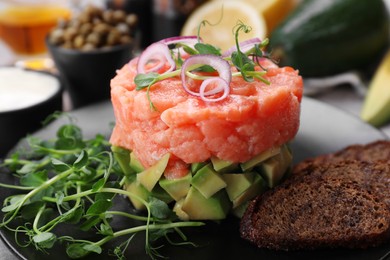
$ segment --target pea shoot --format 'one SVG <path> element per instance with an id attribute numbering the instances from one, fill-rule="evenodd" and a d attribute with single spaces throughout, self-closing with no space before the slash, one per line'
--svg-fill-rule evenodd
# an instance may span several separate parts
<path id="1" fill-rule="evenodd" d="M 184 37 L 172 40 L 169 38 L 162 42 L 168 46 L 162 45 L 161 41 L 156 45 L 151 45 L 141 54 L 137 69 L 137 74 L 134 79 L 136 90 L 148 89 L 146 93 L 151 108 L 156 111 L 157 110 L 150 97 L 150 88 L 156 83 L 166 79 L 180 76 L 183 84 L 183 88 L 186 89 L 184 76 L 197 80 L 204 80 L 215 76 L 201 76 L 186 70 L 183 76 L 182 71 L 186 60 L 198 55 L 203 55 L 203 63 L 191 68 L 191 71 L 214 72 L 219 69 L 214 67 L 217 59 L 222 59 L 229 62 L 230 67 L 233 66 L 238 70 L 238 73 L 231 73 L 233 77 L 240 76 L 247 82 L 251 82 L 256 79 L 270 85 L 270 82 L 264 77 L 267 68 L 263 68 L 259 62 L 261 58 L 269 58 L 268 54 L 264 53 L 263 50 L 268 44 L 268 39 L 261 41 L 257 38 L 254 38 L 243 47 L 239 39 L 240 33 L 250 33 L 251 27 L 239 21 L 233 29 L 233 34 L 235 38 L 235 46 L 223 53 L 218 47 L 202 42 L 200 35 L 200 28 L 206 24 L 213 25 L 206 21 L 202 21 L 198 28 L 198 35 L 190 40 Z M 147 65 L 150 60 L 156 69 L 145 73 L 143 68 Z M 157 71 L 163 67 L 165 62 L 176 65 L 171 67 L 166 71 L 161 73 Z M 174 49 L 170 51 L 170 55 L 164 55 L 168 52 L 161 49 L 166 49 L 174 43 Z M 259 66 L 263 69 L 262 71 L 256 70 L 255 66 Z M 183 60 L 183 54 L 188 57 Z M 246 46 L 245 50 L 241 49 Z M 162 59 L 164 56 L 166 60 Z"/>
<path id="2" fill-rule="evenodd" d="M 0 223 L 0 227 L 15 232 L 15 238 L 20 246 L 29 246 L 46 253 L 57 244 L 63 244 L 66 248 L 66 253 L 71 259 L 80 258 L 92 253 L 100 254 L 105 250 L 118 259 L 124 259 L 125 251 L 132 246 L 132 242 L 135 236 L 140 233 L 145 233 L 145 252 L 153 259 L 161 256 L 157 248 L 153 246 L 153 241 L 163 238 L 170 242 L 168 234 L 175 232 L 184 240 L 181 244 L 191 245 L 180 228 L 202 226 L 203 222 L 179 221 L 166 203 L 152 196 L 146 201 L 122 188 L 128 177 L 124 174 L 114 157 L 110 149 L 110 145 L 103 135 L 97 134 L 93 139 L 84 139 L 80 128 L 74 124 L 65 124 L 58 129 L 56 138 L 52 140 L 42 140 L 32 137 L 28 139 L 29 146 L 27 150 L 20 149 L 4 160 L 1 165 L 2 174 L 13 174 L 17 180 L 16 184 L 0 183 L 0 187 L 16 190 L 15 194 L 4 199 L 2 210 L 4 216 Z M 146 215 L 138 215 L 130 209 L 125 211 L 115 209 L 114 202 L 122 196 L 136 198 L 146 206 Z M 62 226 L 69 227 L 94 234 L 94 240 L 71 236 L 72 232 L 68 234 L 57 234 L 56 230 Z M 136 221 L 140 225 L 132 225 L 118 230 L 112 223 L 119 218 Z M 120 238 L 123 242 L 114 248 L 109 249 L 104 246 L 109 242 Z"/>

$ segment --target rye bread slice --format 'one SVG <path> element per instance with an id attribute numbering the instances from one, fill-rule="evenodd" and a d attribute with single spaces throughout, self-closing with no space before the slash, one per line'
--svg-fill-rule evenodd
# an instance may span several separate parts
<path id="1" fill-rule="evenodd" d="M 314 174 L 290 179 L 277 187 L 254 199 L 249 205 L 241 221 L 240 230 L 241 237 L 260 247 L 281 250 L 289 250 L 342 247 L 355 248 L 364 248 L 381 244 L 390 239 L 390 211 L 388 206 L 381 201 L 379 197 L 363 187 L 358 182 L 332 176 L 322 176 L 318 174 Z"/>
<path id="2" fill-rule="evenodd" d="M 312 164 L 308 164 L 298 170 L 295 168 L 291 176 L 291 179 L 298 178 L 308 175 L 315 176 L 319 176 L 331 178 L 335 178 L 343 180 L 355 182 L 362 187 L 375 194 L 390 208 L 390 164 L 384 161 L 370 162 L 347 160 L 343 161 Z"/>
<path id="3" fill-rule="evenodd" d="M 336 152 L 323 155 L 312 158 L 310 158 L 299 163 L 294 167 L 295 172 L 299 171 L 305 168 L 309 165 L 314 164 L 332 163 L 341 162 L 347 160 L 354 160 L 368 162 L 372 162 L 383 161 L 390 162 L 390 141 L 386 140 L 379 140 L 365 145 L 358 144 L 349 146 Z"/>
<path id="4" fill-rule="evenodd" d="M 358 183 L 371 191 L 376 193 L 388 206 L 390 209 L 390 141 L 384 140 L 381 140 L 364 145 L 352 145 L 334 153 L 324 155 L 309 159 L 297 164 L 293 170 L 292 177 L 308 174 L 327 175 L 338 176 L 345 179 L 358 181 Z M 327 165 L 332 163 L 332 166 Z M 339 170 L 336 168 L 342 168 Z"/>

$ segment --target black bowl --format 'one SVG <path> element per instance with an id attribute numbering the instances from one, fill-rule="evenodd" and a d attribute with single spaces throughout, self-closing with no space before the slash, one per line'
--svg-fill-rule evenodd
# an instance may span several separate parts
<path id="1" fill-rule="evenodd" d="M 69 92 L 72 104 L 72 108 L 76 108 L 80 107 L 110 98 L 110 80 L 116 75 L 116 70 L 120 68 L 133 57 L 132 53 L 133 47 L 132 43 L 110 47 L 89 51 L 83 51 L 63 48 L 52 44 L 46 39 L 46 44 L 57 68 L 66 90 Z"/>
<path id="2" fill-rule="evenodd" d="M 40 101 L 21 107 L 12 109 L 12 108 L 0 111 L 0 158 L 5 156 L 9 150 L 17 144 L 19 140 L 34 132 L 43 126 L 42 124 L 45 119 L 56 111 L 62 111 L 62 100 L 63 88 L 58 77 L 49 73 L 27 70 L 23 70 L 11 67 L 2 67 L 0 70 L 4 70 L 7 69 L 11 71 L 21 70 L 22 75 L 32 75 L 39 76 L 39 78 L 48 77 L 53 80 L 49 81 L 55 84 L 56 89 L 49 95 Z M 33 83 L 30 82 L 23 82 L 27 87 Z M 7 84 L 5 79 L 2 84 Z M 20 73 L 15 76 L 21 75 Z"/>

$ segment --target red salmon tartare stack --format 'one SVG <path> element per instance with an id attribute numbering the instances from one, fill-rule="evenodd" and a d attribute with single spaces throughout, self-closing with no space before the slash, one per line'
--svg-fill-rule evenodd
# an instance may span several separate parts
<path id="1" fill-rule="evenodd" d="M 193 188 L 193 180 L 196 174 L 193 169 L 195 164 L 202 163 L 204 167 L 214 159 L 237 166 L 233 173 L 246 173 L 246 169 L 239 167 L 257 156 L 281 147 L 293 139 L 299 128 L 301 102 L 303 82 L 297 71 L 290 67 L 280 68 L 267 58 L 251 56 L 247 49 L 258 50 L 262 42 L 256 39 L 238 46 L 242 51 L 233 46 L 230 53 L 217 55 L 197 53 L 196 44 L 204 44 L 197 37 L 183 39 L 168 39 L 147 48 L 141 56 L 134 59 L 119 70 L 111 82 L 111 94 L 116 122 L 110 141 L 113 146 L 129 151 L 144 170 L 156 165 L 164 155 L 170 154 L 160 179 L 169 180 L 182 179 L 189 174 L 193 177 L 188 186 Z M 241 76 L 243 70 L 232 61 L 239 52 L 249 58 L 254 68 L 246 75 Z M 176 44 L 181 41 L 196 52 L 189 55 L 181 45 L 164 56 L 161 49 L 172 43 Z M 141 89 L 137 84 L 140 75 L 153 80 Z M 219 82 L 211 82 L 202 87 L 207 78 L 218 78 Z M 215 70 L 201 70 L 199 65 L 207 65 Z M 190 220 L 203 218 L 189 216 Z M 251 172 L 259 167 L 249 167 Z M 248 78 L 257 73 L 261 76 Z M 266 158 L 281 154 L 277 152 Z M 223 174 L 213 169 L 218 175 Z"/>

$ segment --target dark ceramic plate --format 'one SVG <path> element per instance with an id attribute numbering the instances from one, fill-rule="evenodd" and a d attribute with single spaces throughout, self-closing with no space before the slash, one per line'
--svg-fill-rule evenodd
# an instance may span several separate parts
<path id="1" fill-rule="evenodd" d="M 203 228 L 199 228 L 185 232 L 191 240 L 200 246 L 196 248 L 171 246 L 165 245 L 160 252 L 171 259 L 265 259 L 269 260 L 314 259 L 359 259 L 363 260 L 374 259 L 390 259 L 389 255 L 385 256 L 390 250 L 390 245 L 364 250 L 349 250 L 343 249 L 288 252 L 279 252 L 256 248 L 240 238 L 238 232 L 238 220 L 232 217 L 220 223 L 209 223 Z M 301 127 L 298 135 L 292 143 L 292 147 L 296 162 L 308 157 L 331 152 L 351 144 L 364 143 L 386 138 L 384 134 L 354 117 L 342 111 L 309 98 L 304 98 L 302 106 Z M 110 125 L 114 120 L 111 104 L 107 102 L 77 110 L 73 114 L 77 119 L 77 123 L 83 130 L 86 137 L 99 133 L 110 133 Z M 54 259 L 58 260 L 67 259 L 63 246 L 58 247 L 46 254 L 37 252 L 32 248 L 21 248 L 16 245 L 13 233 L 1 229 L 1 235 L 4 241 L 16 255 L 23 259 L 35 260 Z M 127 259 L 148 259 L 144 252 L 143 236 L 138 236 L 126 253 Z M 36 133 L 36 135 L 45 138 L 53 137 L 58 126 L 65 121 L 61 119 L 48 127 Z M 113 259 L 106 251 L 101 255 L 91 254 L 88 259 Z M 115 205 L 119 208 L 130 208 L 129 202 L 125 199 L 119 198 Z M 0 177 L 0 182 L 13 182 L 12 177 L 7 178 L 3 173 Z M 0 190 L 0 199 L 2 200 L 11 193 L 6 190 Z M 132 224 L 118 221 L 113 224 L 118 226 Z M 80 233 L 81 236 L 93 236 L 93 234 Z M 66 227 L 57 231 L 62 232 Z"/>

